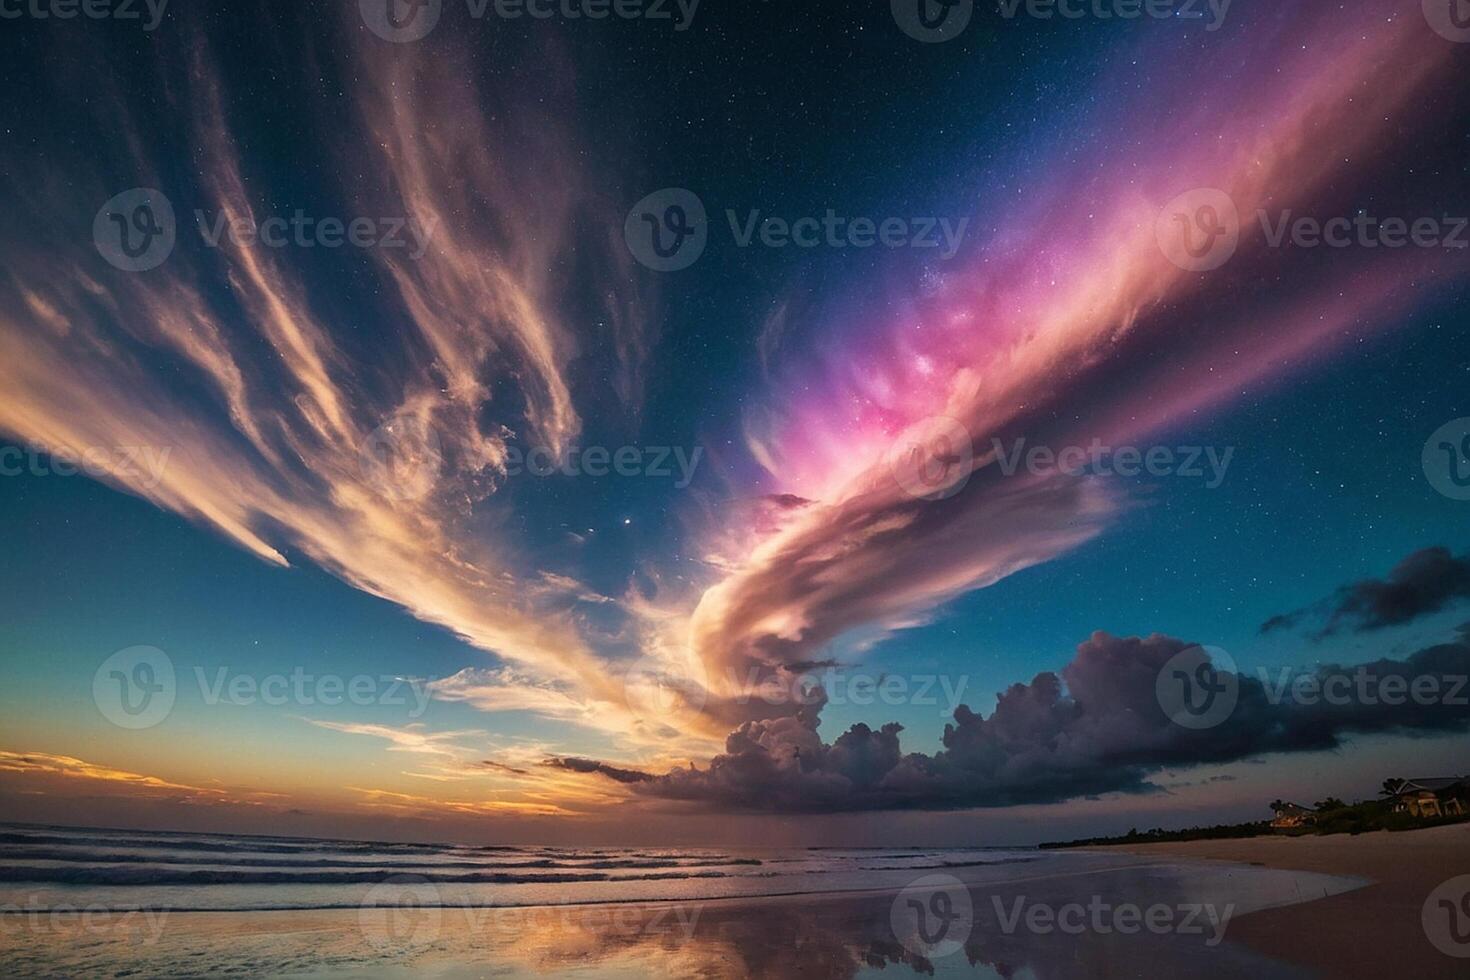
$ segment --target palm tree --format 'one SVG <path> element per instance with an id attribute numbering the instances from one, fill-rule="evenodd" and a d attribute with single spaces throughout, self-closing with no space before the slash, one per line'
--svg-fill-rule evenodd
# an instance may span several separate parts
<path id="1" fill-rule="evenodd" d="M 1384 781 L 1380 790 L 1380 795 L 1389 798 L 1397 796 L 1405 781 L 1405 780 L 1394 778 L 1389 778 Z"/>

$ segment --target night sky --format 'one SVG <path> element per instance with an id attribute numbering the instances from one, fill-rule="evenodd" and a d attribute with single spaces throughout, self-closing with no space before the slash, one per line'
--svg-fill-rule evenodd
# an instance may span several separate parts
<path id="1" fill-rule="evenodd" d="M 134 20 L 0 20 L 0 459 L 5 558 L 0 568 L 0 819 L 487 840 L 945 840 L 982 844 L 1262 816 L 1269 799 L 1373 796 L 1383 778 L 1463 774 L 1470 708 L 1318 711 L 1262 702 L 1257 669 L 1462 674 L 1470 663 L 1470 503 L 1437 490 L 1425 440 L 1470 409 L 1464 248 L 1269 246 L 1255 214 L 1453 220 L 1470 212 L 1469 49 L 1430 30 L 1420 4 L 1233 3 L 1224 21 L 1009 18 L 982 3 L 954 39 L 922 44 L 900 30 L 888 5 L 703 1 L 685 31 L 669 20 L 474 19 L 452 0 L 423 40 L 395 44 L 373 33 L 357 3 L 193 5 L 173 0 L 154 31 Z M 739 245 L 730 219 L 823 217 L 964 221 L 959 250 Z M 992 444 L 1199 447 L 1232 454 L 1221 477 L 1001 471 Z M 1241 675 L 1241 710 L 1208 732 L 1173 726 L 1154 702 L 1163 662 L 1196 644 L 1229 653 Z M 424 249 L 207 241 L 210 223 L 297 213 L 430 229 Z M 1155 220 L 1195 188 L 1223 188 L 1240 211 L 1240 248 L 1219 268 L 1194 272 L 1171 262 Z M 707 214 L 705 251 L 682 271 L 648 269 L 624 232 L 634 204 L 668 187 L 693 191 Z M 119 727 L 93 688 L 104 660 L 141 645 L 161 651 L 176 672 L 173 708 L 147 727 Z M 96 241 L 112 199 L 136 187 L 160 191 L 176 215 L 176 244 L 153 269 L 120 270 Z M 218 674 L 373 677 L 372 703 L 209 698 Z M 769 703 L 740 686 L 844 675 L 932 683 L 938 704 L 835 697 Z M 578 460 L 587 448 L 637 447 L 638 474 L 529 474 L 526 453 Z M 904 468 L 915 446 L 945 469 L 943 493 L 913 493 Z M 934 449 L 934 418 L 965 434 L 964 462 Z M 53 451 L 104 460 L 89 474 L 57 475 Z M 154 475 L 123 458 L 142 446 L 161 462 Z"/>

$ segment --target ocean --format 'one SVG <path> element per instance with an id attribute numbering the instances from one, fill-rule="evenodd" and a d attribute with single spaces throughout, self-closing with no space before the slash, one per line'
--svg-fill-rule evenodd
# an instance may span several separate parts
<path id="1" fill-rule="evenodd" d="M 1264 869 L 1151 861 L 1126 854 L 1003 848 L 741 848 L 573 847 L 408 843 L 0 825 L 0 973 L 9 976 L 145 976 L 436 977 L 582 975 L 818 976 L 911 975 L 1016 976 L 1021 966 L 1037 977 L 1073 975 L 1047 966 L 1102 945 L 1118 973 L 1092 968 L 1088 976 L 1134 975 L 1128 968 L 1209 959 L 1211 976 L 1289 976 L 1228 942 L 1229 921 L 1240 914 L 1345 891 L 1359 881 Z"/>

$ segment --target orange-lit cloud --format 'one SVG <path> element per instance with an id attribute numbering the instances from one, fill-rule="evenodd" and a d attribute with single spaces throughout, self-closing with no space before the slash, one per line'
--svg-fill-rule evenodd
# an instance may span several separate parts
<path id="1" fill-rule="evenodd" d="M 22 753 L 0 750 L 0 772 L 33 779 L 63 795 L 74 792 L 73 782 L 85 783 L 88 792 L 153 799 L 164 798 L 177 801 L 216 804 L 256 804 L 281 800 L 280 794 L 229 790 L 176 783 L 162 778 L 88 762 L 74 757 L 43 753 Z"/>
<path id="2" fill-rule="evenodd" d="M 465 84 L 465 66 L 425 52 L 371 45 L 351 51 L 348 67 L 364 79 L 351 136 L 335 149 L 364 181 L 344 189 L 353 207 L 407 217 L 430 241 L 419 257 L 379 248 L 373 256 L 384 284 L 379 315 L 403 325 L 381 335 L 397 349 L 353 350 L 353 324 L 308 285 L 297 253 L 221 236 L 215 248 L 198 247 L 193 209 L 227 225 L 260 221 L 271 209 L 252 189 L 249 159 L 231 132 L 231 106 L 202 43 L 189 53 L 189 83 L 178 97 L 197 149 L 197 188 L 174 189 L 180 244 L 164 265 L 143 274 L 122 273 L 105 265 L 88 241 L 48 236 L 1 242 L 7 260 L 0 305 L 0 434 L 43 448 L 81 453 L 92 447 L 167 447 L 167 464 L 154 479 L 113 466 L 106 480 L 214 530 L 263 559 L 283 567 L 293 552 L 502 658 L 543 690 L 552 684 L 604 731 L 633 727 L 617 678 L 585 639 L 565 600 L 593 595 L 572 578 L 535 569 L 524 541 L 473 534 L 466 525 L 493 514 L 509 439 L 563 450 L 580 429 L 568 367 L 582 342 L 603 344 L 623 368 L 616 386 L 633 411 L 646 341 L 636 279 L 610 241 L 579 246 L 579 275 L 593 275 L 608 336 L 576 338 L 562 300 L 574 271 L 556 268 L 577 223 L 605 206 L 565 134 L 537 119 L 511 120 L 489 108 L 499 97 Z M 20 208 L 38 229 L 52 227 L 51 214 L 96 209 L 110 194 L 102 177 L 64 187 L 46 179 L 43 159 L 17 162 L 32 171 Z M 145 182 L 164 183 L 127 112 L 117 105 L 101 123 L 128 152 L 123 168 Z M 495 423 L 486 418 L 491 397 L 513 388 L 525 408 Z"/>

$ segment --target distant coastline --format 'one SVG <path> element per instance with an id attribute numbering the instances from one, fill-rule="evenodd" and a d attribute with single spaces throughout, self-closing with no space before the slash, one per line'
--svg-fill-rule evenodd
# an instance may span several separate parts
<path id="1" fill-rule="evenodd" d="M 1354 835 L 1378 831 L 1401 833 L 1470 822 L 1470 815 L 1424 818 L 1393 811 L 1386 801 L 1370 801 L 1323 810 L 1316 824 L 1284 830 L 1274 827 L 1269 820 L 1226 825 L 1198 826 L 1175 830 L 1156 828 L 1146 831 L 1130 830 L 1129 834 L 1040 843 L 1038 848 L 1044 850 L 1091 847 L 1240 839 L 1265 836 L 1326 836 L 1338 834 Z"/>

